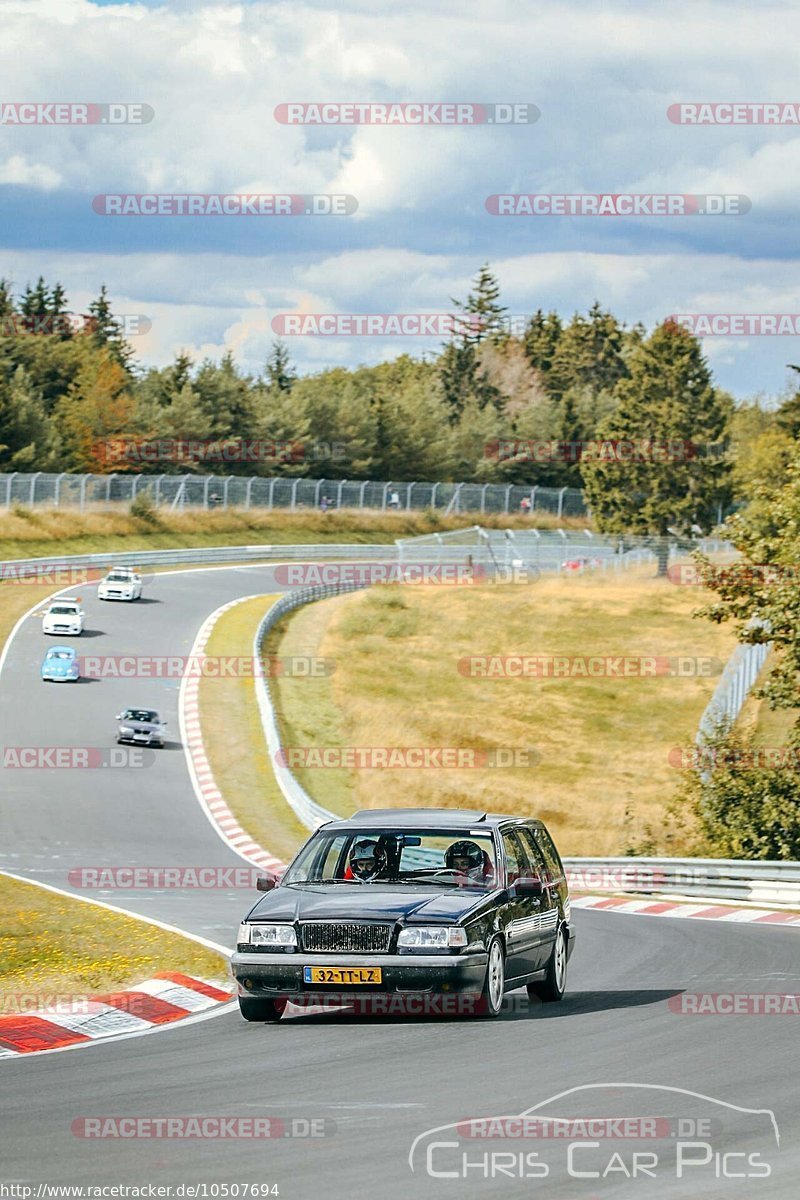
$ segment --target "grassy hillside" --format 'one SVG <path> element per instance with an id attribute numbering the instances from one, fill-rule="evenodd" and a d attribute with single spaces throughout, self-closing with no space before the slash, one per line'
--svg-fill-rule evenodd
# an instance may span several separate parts
<path id="1" fill-rule="evenodd" d="M 159 509 L 150 521 L 130 515 L 126 507 L 81 511 L 65 508 L 25 508 L 18 506 L 0 513 L 0 559 L 127 550 L 221 545 L 276 544 L 339 542 L 370 543 L 392 542 L 395 538 L 468 527 L 480 520 L 484 525 L 500 528 L 584 528 L 587 521 L 569 518 L 559 521 L 542 513 L 525 519 L 519 515 L 480 517 L 476 514 L 447 517 L 427 511 L 395 512 L 344 510 L 323 513 L 315 510 L 275 511 L 234 509 L 223 511 L 188 510 L 182 514 Z"/>
<path id="2" fill-rule="evenodd" d="M 292 746 L 391 747 L 462 747 L 488 751 L 529 749 L 533 765 L 461 769 L 355 769 L 309 768 L 296 772 L 313 796 L 338 812 L 373 806 L 417 804 L 480 807 L 540 816 L 551 825 L 565 853 L 591 855 L 681 849 L 664 841 L 663 805 L 675 793 L 679 774 L 669 761 L 669 751 L 692 737 L 719 675 L 638 677 L 468 678 L 459 672 L 459 659 L 476 655 L 652 656 L 715 659 L 716 672 L 735 646 L 732 633 L 691 617 L 701 600 L 698 591 L 654 579 L 650 569 L 613 577 L 549 578 L 533 586 L 381 588 L 319 603 L 293 614 L 269 647 L 272 653 L 317 653 L 336 660 L 336 673 L 314 685 L 305 680 L 280 679 L 277 690 L 284 744 Z"/>

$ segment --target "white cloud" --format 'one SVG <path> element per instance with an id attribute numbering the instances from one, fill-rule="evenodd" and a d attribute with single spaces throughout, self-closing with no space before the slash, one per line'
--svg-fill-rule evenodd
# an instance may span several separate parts
<path id="1" fill-rule="evenodd" d="M 0 184 L 66 198 L 59 242 L 42 253 L 6 228 L 0 259 L 21 283 L 42 273 L 89 300 L 105 279 L 119 307 L 152 315 L 154 331 L 139 343 L 144 356 L 162 363 L 180 346 L 214 354 L 230 346 L 254 370 L 270 348 L 270 316 L 279 311 L 429 311 L 448 308 L 451 295 L 463 295 L 478 264 L 488 259 L 497 270 L 511 311 L 556 306 L 567 314 L 597 298 L 629 320 L 653 322 L 674 311 L 793 311 L 795 302 L 795 235 L 784 214 L 793 213 L 800 188 L 800 131 L 758 127 L 689 128 L 669 124 L 665 108 L 676 100 L 795 99 L 798 6 L 771 0 L 751 9 L 743 0 L 681 0 L 667 7 L 653 0 L 568 1 L 526 7 L 513 0 L 374 5 L 374 0 L 260 0 L 249 3 L 98 4 L 83 0 L 6 0 L 0 62 L 6 99 L 128 100 L 152 104 L 156 119 L 143 127 L 0 128 Z M 106 191 L 349 191 L 360 199 L 358 217 L 293 227 L 284 239 L 271 223 L 257 246 L 223 242 L 219 220 L 192 229 L 193 242 L 178 252 L 184 230 L 161 220 L 99 226 L 82 198 Z M 747 218 L 649 222 L 493 220 L 482 207 L 491 191 L 566 190 L 745 192 L 754 202 Z M 280 102 L 346 100 L 528 100 L 543 110 L 537 125 L 508 128 L 300 128 L 277 124 L 272 111 Z M 739 391 L 781 384 L 791 338 L 708 344 L 728 385 Z M 293 348 L 305 369 L 327 362 L 358 361 L 437 345 L 306 340 Z M 118 236 L 119 256 L 97 247 Z"/>

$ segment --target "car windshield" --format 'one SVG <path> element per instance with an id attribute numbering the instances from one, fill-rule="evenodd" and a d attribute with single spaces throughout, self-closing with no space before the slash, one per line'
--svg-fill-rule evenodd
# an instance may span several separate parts
<path id="1" fill-rule="evenodd" d="M 74 615 L 77 611 L 77 606 L 73 605 L 72 606 L 62 605 L 57 606 L 52 606 L 49 610 L 51 614 L 58 615 Z"/>
<path id="2" fill-rule="evenodd" d="M 345 884 L 383 886 L 390 884 L 432 886 L 446 888 L 470 888 L 487 891 L 496 886 L 497 868 L 494 846 L 490 832 L 459 829 L 371 829 L 365 828 L 345 832 L 319 830 L 300 852 L 284 876 L 283 884 Z"/>
<path id="3" fill-rule="evenodd" d="M 112 582 L 132 582 L 131 576 L 128 574 L 120 572 L 112 572 L 107 575 L 106 580 Z"/>
<path id="4" fill-rule="evenodd" d="M 123 714 L 122 719 L 126 721 L 132 721 L 148 723 L 154 723 L 158 721 L 158 713 L 152 710 L 128 709 Z"/>
<path id="5" fill-rule="evenodd" d="M 48 652 L 47 658 L 51 660 L 55 659 L 58 660 L 65 660 L 70 661 L 73 657 L 72 651 L 66 650 L 52 650 Z"/>

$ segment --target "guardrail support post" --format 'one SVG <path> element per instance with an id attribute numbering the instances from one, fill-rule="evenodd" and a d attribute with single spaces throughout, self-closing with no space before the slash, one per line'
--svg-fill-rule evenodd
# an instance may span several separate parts
<path id="1" fill-rule="evenodd" d="M 291 497 L 290 507 L 292 511 L 296 511 L 297 497 L 297 489 L 300 481 L 298 477 L 293 483 Z"/>
<path id="2" fill-rule="evenodd" d="M 409 512 L 411 508 L 411 494 L 415 483 L 413 482 L 408 484 L 407 491 L 407 497 L 406 508 Z"/>
<path id="3" fill-rule="evenodd" d="M 62 472 L 57 476 L 54 487 L 54 502 L 57 507 L 60 503 L 60 498 L 61 482 L 66 473 Z"/>
<path id="4" fill-rule="evenodd" d="M 557 513 L 557 517 L 561 518 L 563 514 L 563 502 L 564 496 L 567 490 L 567 487 L 562 487 L 559 491 Z"/>
<path id="5" fill-rule="evenodd" d="M 40 472 L 35 472 L 31 478 L 29 496 L 29 504 L 32 505 L 35 503 L 35 497 L 36 481 L 42 473 Z"/>
<path id="6" fill-rule="evenodd" d="M 10 508 L 11 500 L 12 484 L 14 479 L 18 473 L 13 471 L 7 478 L 6 487 L 6 508 Z"/>

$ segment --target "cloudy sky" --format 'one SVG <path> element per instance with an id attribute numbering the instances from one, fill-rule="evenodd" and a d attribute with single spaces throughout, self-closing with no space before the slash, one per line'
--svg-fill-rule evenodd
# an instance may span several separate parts
<path id="1" fill-rule="evenodd" d="M 278 313 L 444 312 L 485 260 L 495 269 L 512 314 L 553 307 L 566 316 L 598 299 L 622 318 L 651 325 L 671 313 L 799 313 L 800 126 L 684 126 L 667 120 L 670 104 L 692 101 L 800 102 L 797 69 L 800 11 L 794 0 L 663 3 L 658 0 L 567 0 L 544 5 L 528 0 L 408 0 L 398 5 L 379 0 L 126 3 L 122 0 L 0 0 L 2 101 L 138 102 L 152 106 L 155 119 L 141 126 L 0 126 L 0 271 L 20 288 L 40 275 L 62 281 L 78 311 L 107 283 L 117 311 L 148 315 L 153 330 L 135 341 L 139 358 L 161 365 L 179 349 L 216 357 L 229 347 L 247 368 L 258 371 L 269 350 Z M 296 101 L 387 101 L 528 102 L 542 111 L 536 124 L 467 127 L 289 126 L 274 120 L 275 106 Z M 496 217 L 484 208 L 487 195 L 505 193 L 743 193 L 753 202 L 747 215 L 675 217 Z M 288 193 L 354 194 L 359 211 L 347 217 L 101 216 L 92 209 L 93 196 L 112 193 Z M 800 362 L 798 337 L 708 337 L 703 344 L 720 383 L 739 396 L 780 392 L 787 384 L 787 362 Z M 291 352 L 303 371 L 438 349 L 438 339 L 294 337 Z"/>

